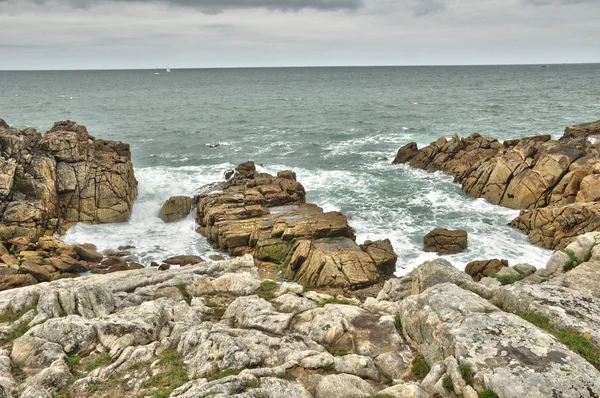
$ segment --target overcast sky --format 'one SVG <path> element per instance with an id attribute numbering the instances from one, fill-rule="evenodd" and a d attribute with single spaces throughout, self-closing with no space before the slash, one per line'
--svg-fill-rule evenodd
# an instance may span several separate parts
<path id="1" fill-rule="evenodd" d="M 181 67 L 233 67 L 331 65 L 398 65 L 556 63 L 600 62 L 600 0 L 193 0 L 0 0 L 0 69 L 79 69 Z"/>

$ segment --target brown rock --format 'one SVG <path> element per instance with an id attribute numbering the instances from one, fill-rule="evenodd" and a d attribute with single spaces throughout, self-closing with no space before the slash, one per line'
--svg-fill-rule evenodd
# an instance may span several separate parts
<path id="1" fill-rule="evenodd" d="M 132 262 L 130 265 L 130 269 L 133 270 L 140 269 L 144 269 L 145 267 L 141 264 L 136 262 Z"/>
<path id="2" fill-rule="evenodd" d="M 49 281 L 51 278 L 51 273 L 44 267 L 40 265 L 30 262 L 26 261 L 22 263 L 19 269 L 19 273 L 24 274 L 31 274 L 39 282 Z"/>
<path id="3" fill-rule="evenodd" d="M 0 256 L 7 254 L 9 254 L 9 252 L 4 245 L 0 242 Z"/>
<path id="4" fill-rule="evenodd" d="M 81 260 L 96 263 L 101 261 L 105 257 L 96 251 L 96 247 L 92 245 L 93 247 L 83 244 L 85 245 L 73 245 L 73 248 Z"/>
<path id="5" fill-rule="evenodd" d="M 32 275 L 28 274 L 15 274 L 13 275 L 6 275 L 0 276 L 0 291 L 15 288 L 27 286 L 32 285 L 37 283 L 37 281 Z"/>
<path id="6" fill-rule="evenodd" d="M 360 248 L 367 253 L 372 258 L 379 273 L 386 276 L 392 276 L 396 270 L 397 255 L 396 255 L 389 239 L 377 241 L 372 242 L 367 240 Z"/>
<path id="7" fill-rule="evenodd" d="M 170 265 L 168 264 L 161 264 L 160 266 L 159 264 L 158 270 L 161 271 L 165 271 L 170 269 Z"/>
<path id="8" fill-rule="evenodd" d="M 199 256 L 187 255 L 179 255 L 181 256 L 176 256 L 168 258 L 169 259 L 164 260 L 164 263 L 171 265 L 176 265 L 183 266 L 197 264 L 205 262 L 205 260 Z"/>
<path id="9" fill-rule="evenodd" d="M 395 164 L 406 163 L 416 156 L 418 152 L 418 147 L 416 142 L 411 142 L 400 148 L 395 158 L 392 163 Z"/>
<path id="10" fill-rule="evenodd" d="M 12 275 L 17 273 L 17 269 L 10 267 L 4 264 L 0 264 L 0 277 L 6 275 Z"/>
<path id="11" fill-rule="evenodd" d="M 105 259 L 100 263 L 100 267 L 104 268 L 108 268 L 116 266 L 127 266 L 127 262 L 123 259 L 119 257 L 115 256 L 112 256 Z"/>
<path id="12" fill-rule="evenodd" d="M 443 255 L 460 253 L 467 248 L 467 232 L 463 230 L 449 230 L 442 228 L 436 228 L 427 234 L 424 238 L 424 251 L 429 252 L 436 252 Z"/>
<path id="13" fill-rule="evenodd" d="M 60 272 L 77 273 L 87 272 L 89 270 L 85 266 L 78 261 L 70 257 L 66 256 L 61 256 L 58 258 L 54 257 L 48 259 L 49 263 Z"/>
<path id="14" fill-rule="evenodd" d="M 19 261 L 13 256 L 9 254 L 5 254 L 1 256 L 0 257 L 0 261 L 1 259 L 3 263 L 9 266 L 14 268 L 18 268 L 19 264 Z"/>
<path id="15" fill-rule="evenodd" d="M 64 231 L 77 222 L 97 223 L 123 221 L 128 220 L 137 192 L 137 183 L 134 176 L 129 145 L 118 142 L 97 140 L 89 135 L 85 127 L 70 121 L 56 123 L 44 136 L 31 128 L 20 130 L 0 125 L 0 152 L 6 160 L 0 161 L 0 199 L 3 204 L 0 208 L 0 222 L 3 228 L 2 234 L 14 236 L 26 235 L 33 239 L 46 235 Z"/>
<path id="16" fill-rule="evenodd" d="M 472 277 L 474 281 L 478 282 L 484 277 L 490 276 L 491 274 L 499 272 L 503 268 L 508 266 L 508 260 L 491 259 L 493 260 L 483 260 L 473 261 L 467 264 L 466 267 L 465 272 Z"/>
<path id="17" fill-rule="evenodd" d="M 126 263 L 122 264 L 121 262 L 121 264 L 117 264 L 112 266 L 107 269 L 107 273 L 111 273 L 123 271 L 129 271 L 130 269 L 129 265 Z"/>
<path id="18" fill-rule="evenodd" d="M 190 214 L 192 202 L 191 198 L 186 196 L 175 196 L 177 197 L 172 197 L 165 202 L 161 208 L 159 217 L 166 223 L 171 222 L 182 220 L 186 218 Z"/>

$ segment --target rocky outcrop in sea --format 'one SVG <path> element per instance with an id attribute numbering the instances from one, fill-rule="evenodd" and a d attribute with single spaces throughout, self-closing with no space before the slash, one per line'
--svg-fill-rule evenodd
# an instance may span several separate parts
<path id="1" fill-rule="evenodd" d="M 464 191 L 474 197 L 483 198 L 494 204 L 522 210 L 521 215 L 511 223 L 528 235 L 530 242 L 546 248 L 564 248 L 580 234 L 600 230 L 600 148 L 596 142 L 600 134 L 600 121 L 567 128 L 560 140 L 552 140 L 549 135 L 544 135 L 500 142 L 496 139 L 475 134 L 463 139 L 455 136 L 448 140 L 443 137 L 426 147 L 418 149 L 416 143 L 410 143 L 399 149 L 393 163 L 406 163 L 413 167 L 429 171 L 441 171 L 454 177 L 455 181 L 461 184 Z"/>
<path id="2" fill-rule="evenodd" d="M 26 236 L 34 240 L 43 235 L 64 232 L 77 222 L 94 223 L 123 222 L 128 220 L 137 194 L 137 182 L 134 176 L 129 145 L 119 142 L 96 139 L 88 133 L 86 127 L 71 121 L 58 122 L 43 135 L 32 128 L 20 129 L 11 128 L 0 118 L 0 240 L 6 240 L 18 236 Z"/>

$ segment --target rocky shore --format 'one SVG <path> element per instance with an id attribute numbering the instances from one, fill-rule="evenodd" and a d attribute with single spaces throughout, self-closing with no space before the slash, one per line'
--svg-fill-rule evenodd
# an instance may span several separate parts
<path id="1" fill-rule="evenodd" d="M 369 397 L 423 398 L 444 397 L 576 397 L 597 398 L 600 393 L 600 289 L 588 276 L 600 272 L 600 233 L 580 236 L 568 249 L 578 263 L 573 265 L 571 255 L 558 251 L 549 261 L 547 268 L 505 284 L 487 276 L 478 283 L 443 259 L 424 263 L 405 277 L 388 279 L 381 291 L 363 299 L 351 294 L 333 296 L 292 283 L 260 279 L 253 258 L 248 255 L 229 260 L 187 266 L 163 272 L 151 268 L 121 273 L 66 279 L 0 292 L 0 395 L 6 397 L 254 397 L 307 397 L 324 398 Z"/>
<path id="2" fill-rule="evenodd" d="M 600 148 L 596 142 L 600 134 L 600 121 L 568 128 L 559 140 L 552 140 L 549 135 L 544 135 L 500 142 L 496 139 L 475 134 L 463 139 L 455 136 L 448 140 L 443 137 L 426 147 L 419 149 L 414 141 L 400 148 L 393 163 L 405 163 L 413 167 L 429 171 L 441 171 L 454 177 L 455 181 L 461 184 L 464 191 L 473 197 L 484 198 L 494 204 L 521 210 L 521 215 L 510 224 L 523 231 L 532 243 L 550 249 L 562 249 L 580 234 L 600 230 Z"/>
<path id="3" fill-rule="evenodd" d="M 404 398 L 600 398 L 600 236 L 594 220 L 579 208 L 596 209 L 595 182 L 600 169 L 595 138 L 600 132 L 598 123 L 568 129 L 558 142 L 544 136 L 501 143 L 478 135 L 463 139 L 441 140 L 419 151 L 414 143 L 401 148 L 395 162 L 452 174 L 468 193 L 505 206 L 524 209 L 514 225 L 528 231 L 531 240 L 557 249 L 543 269 L 499 260 L 474 261 L 462 272 L 443 259 L 425 262 L 404 277 L 394 278 L 397 256 L 388 240 L 358 243 L 346 216 L 306 202 L 305 189 L 289 169 L 273 175 L 259 172 L 252 161 L 240 165 L 226 175 L 226 180 L 200 188 L 196 197 L 171 197 L 159 212 L 164 222 L 177 222 L 192 213 L 202 236 L 233 258 L 207 262 L 196 256 L 177 256 L 147 267 L 127 261 L 127 247 L 99 254 L 93 244 L 69 245 L 52 236 L 79 221 L 98 223 L 127 220 L 137 191 L 128 145 L 93 139 L 84 127 L 72 122 L 59 122 L 43 137 L 33 129 L 13 130 L 1 122 L 0 151 L 2 210 L 0 245 L 0 398 L 150 397 L 339 398 L 353 397 Z M 466 231 L 432 230 L 424 242 L 424 250 L 451 254 L 468 248 Z M 265 279 L 265 270 L 276 276 Z"/>

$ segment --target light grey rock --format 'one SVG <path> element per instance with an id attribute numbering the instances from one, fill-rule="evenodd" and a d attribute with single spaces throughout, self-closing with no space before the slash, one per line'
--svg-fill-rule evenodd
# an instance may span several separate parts
<path id="1" fill-rule="evenodd" d="M 564 274 L 564 278 L 562 280 L 562 285 L 579 292 L 596 298 L 600 298 L 600 262 L 587 262 L 580 265 Z"/>
<path id="2" fill-rule="evenodd" d="M 331 354 L 327 353 L 319 353 L 312 355 L 302 359 L 299 363 L 301 367 L 308 369 L 318 369 L 322 368 L 329 367 L 334 364 L 335 358 Z"/>
<path id="3" fill-rule="evenodd" d="M 463 398 L 478 398 L 479 396 L 477 392 L 471 386 L 467 386 L 462 390 Z"/>
<path id="4" fill-rule="evenodd" d="M 69 382 L 72 377 L 69 369 L 64 360 L 60 359 L 55 361 L 35 375 L 31 377 L 22 384 L 26 387 L 20 396 L 22 398 L 43 398 L 55 396 L 57 392 L 69 384 Z"/>
<path id="5" fill-rule="evenodd" d="M 565 330 L 572 330 L 590 335 L 596 344 L 600 344 L 600 299 L 590 297 L 579 292 L 563 287 L 544 284 L 540 285 L 530 285 L 506 286 L 495 291 L 493 301 L 506 311 L 514 313 L 518 312 L 527 314 L 532 313 L 547 316 L 551 325 L 558 329 Z"/>
<path id="6" fill-rule="evenodd" d="M 426 377 L 425 377 L 421 383 L 421 386 L 427 391 L 433 393 L 435 390 L 435 386 L 445 373 L 445 367 L 443 362 L 437 362 L 432 365 L 430 370 Z"/>
<path id="7" fill-rule="evenodd" d="M 446 369 L 446 374 L 450 376 L 453 384 L 454 392 L 458 394 L 462 392 L 466 385 L 466 383 L 463 379 L 461 374 L 459 370 L 459 365 L 457 360 L 453 356 L 449 356 L 444 360 L 444 364 Z"/>
<path id="8" fill-rule="evenodd" d="M 489 288 L 492 288 L 499 287 L 502 285 L 500 281 L 499 281 L 495 278 L 489 277 L 485 277 L 480 280 L 480 284 Z"/>
<path id="9" fill-rule="evenodd" d="M 388 301 L 395 302 L 400 301 L 412 294 L 412 275 L 410 274 L 400 278 L 391 278 L 386 281 L 382 289 L 377 296 L 377 300 L 382 301 Z"/>
<path id="10" fill-rule="evenodd" d="M 515 270 L 521 274 L 527 275 L 531 275 L 537 271 L 536 267 L 532 265 L 524 263 L 520 264 L 518 264 L 512 267 Z"/>
<path id="11" fill-rule="evenodd" d="M 380 314 L 385 315 L 394 315 L 399 313 L 400 307 L 398 302 L 393 302 L 385 300 L 379 300 L 372 297 L 368 297 L 361 307 L 371 312 Z"/>
<path id="12" fill-rule="evenodd" d="M 294 294 L 287 293 L 279 296 L 270 302 L 276 307 L 276 309 L 280 312 L 295 314 L 311 309 L 316 308 L 317 304 L 313 301 L 301 296 L 298 296 Z"/>
<path id="13" fill-rule="evenodd" d="M 563 250 L 556 251 L 550 258 L 546 265 L 546 272 L 553 276 L 557 276 L 564 273 L 564 265 L 571 261 L 570 253 L 579 264 L 590 260 L 594 261 L 593 256 L 595 247 L 600 244 L 600 232 L 591 232 L 579 236 Z"/>
<path id="14" fill-rule="evenodd" d="M 401 379 L 406 376 L 409 370 L 412 359 L 414 359 L 414 354 L 407 345 L 403 345 L 399 350 L 385 353 L 378 355 L 374 360 L 378 369 L 383 376 L 388 379 Z"/>
<path id="15" fill-rule="evenodd" d="M 14 380 L 12 376 L 12 371 L 11 362 L 10 358 L 5 350 L 0 350 L 0 397 L 10 398 L 14 398 L 14 390 L 16 385 Z"/>
<path id="16" fill-rule="evenodd" d="M 278 297 L 285 294 L 291 294 L 298 295 L 302 294 L 304 290 L 303 286 L 297 283 L 293 282 L 284 282 L 280 284 L 277 290 L 274 294 L 277 298 Z"/>
<path id="17" fill-rule="evenodd" d="M 228 273 L 195 288 L 192 292 L 193 295 L 200 295 L 220 293 L 228 293 L 234 295 L 240 296 L 253 294 L 260 286 L 261 282 L 257 275 L 247 272 L 241 273 Z"/>
<path id="18" fill-rule="evenodd" d="M 250 377 L 245 378 L 240 375 L 225 378 L 211 382 L 203 380 L 191 382 L 174 391 L 171 397 L 176 398 L 189 398 L 206 397 L 225 398 L 229 397 L 244 398 L 312 398 L 312 396 L 300 383 L 272 377 L 265 377 L 258 379 Z"/>
<path id="19" fill-rule="evenodd" d="M 520 274 L 519 272 L 512 268 L 508 267 L 503 267 L 499 272 L 498 270 L 497 275 L 502 276 L 519 276 Z"/>
<path id="20" fill-rule="evenodd" d="M 287 335 L 280 338 L 270 336 L 262 332 L 251 329 L 235 329 L 222 325 L 205 322 L 186 331 L 182 336 L 177 349 L 182 356 L 187 365 L 187 371 L 191 378 L 206 377 L 224 369 L 243 369 L 251 367 L 271 367 L 281 365 L 290 353 L 311 350 L 325 352 L 324 348 L 304 336 L 296 335 Z"/>
<path id="21" fill-rule="evenodd" d="M 432 395 L 427 392 L 418 384 L 414 382 L 408 382 L 410 383 L 398 384 L 380 391 L 376 394 L 381 395 L 391 396 L 397 398 L 431 398 Z"/>
<path id="22" fill-rule="evenodd" d="M 321 378 L 316 387 L 315 392 L 315 398 L 346 398 L 350 397 L 357 398 L 363 398 L 371 397 L 376 393 L 376 389 L 359 377 L 347 374 L 338 374 L 336 375 L 328 375 Z"/>
<path id="23" fill-rule="evenodd" d="M 221 319 L 222 322 L 227 322 L 231 327 L 250 328 L 255 329 L 270 333 L 282 335 L 288 327 L 294 314 L 277 312 L 269 302 L 255 295 L 253 296 L 239 297 L 230 304 Z"/>
<path id="24" fill-rule="evenodd" d="M 334 360 L 334 367 L 336 372 L 350 374 L 358 376 L 362 378 L 366 378 L 374 380 L 379 380 L 380 376 L 374 362 L 371 358 L 354 354 L 350 354 L 340 357 L 336 357 Z"/>
<path id="25" fill-rule="evenodd" d="M 451 283 L 462 287 L 475 284 L 469 275 L 456 269 L 450 262 L 444 259 L 439 258 L 437 259 L 425 262 L 416 268 L 412 274 L 412 295 L 419 294 L 428 288 L 443 283 Z"/>
<path id="26" fill-rule="evenodd" d="M 502 397 L 524 397 L 541 398 L 550 396 L 575 397 L 591 397 L 590 391 L 600 391 L 600 372 L 550 335 L 515 315 L 502 312 L 482 298 L 451 284 L 441 284 L 429 289 L 417 296 L 411 296 L 402 302 L 402 318 L 405 334 L 414 342 L 430 364 L 452 356 L 470 365 L 475 373 L 475 378 L 483 380 L 483 384 Z"/>
<path id="27" fill-rule="evenodd" d="M 40 325 L 34 327 L 25 334 L 31 336 L 55 343 L 60 345 L 67 354 L 86 354 L 92 351 L 97 342 L 96 331 L 90 323 L 80 316 L 73 315 L 68 317 L 51 319 Z"/>
<path id="28" fill-rule="evenodd" d="M 11 356 L 13 363 L 27 373 L 34 373 L 49 366 L 54 362 L 58 360 L 62 360 L 66 361 L 67 357 L 62 348 L 59 344 L 35 337 L 25 335 L 15 340 L 12 347 Z"/>
<path id="29" fill-rule="evenodd" d="M 321 344 L 332 344 L 346 333 L 354 329 L 352 322 L 358 318 L 367 315 L 368 312 L 355 306 L 332 304 L 327 305 L 309 310 L 297 315 L 294 320 L 292 328 L 295 331 Z"/>

